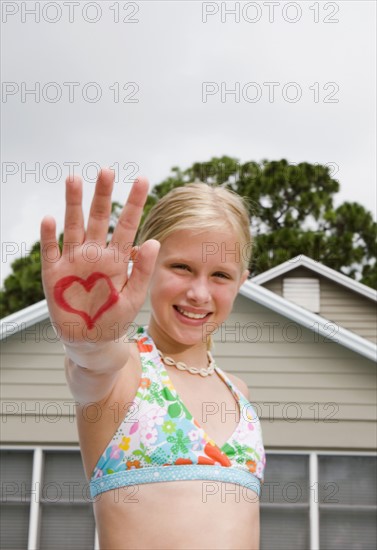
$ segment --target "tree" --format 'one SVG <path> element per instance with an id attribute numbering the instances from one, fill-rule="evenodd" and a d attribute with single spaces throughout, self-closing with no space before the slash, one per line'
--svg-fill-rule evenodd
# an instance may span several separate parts
<path id="1" fill-rule="evenodd" d="M 346 202 L 334 209 L 333 197 L 339 190 L 339 184 L 331 175 L 331 167 L 306 163 L 290 164 L 285 160 L 240 163 L 238 159 L 225 156 L 205 162 L 195 163 L 184 171 L 175 166 L 168 177 L 152 189 L 145 206 L 142 221 L 155 203 L 170 190 L 193 181 L 201 181 L 214 186 L 221 185 L 233 190 L 246 198 L 251 218 L 251 231 L 254 238 L 253 258 L 250 267 L 252 277 L 302 253 L 373 288 L 377 288 L 376 240 L 377 236 L 377 224 L 373 222 L 372 215 L 361 204 Z M 12 265 L 13 273 L 5 279 L 4 290 L 0 291 L 1 317 L 44 299 L 41 280 L 39 242 L 36 242 L 27 257 L 15 260 Z M 113 230 L 122 207 L 119 203 L 113 203 L 109 231 L 109 236 Z"/>
<path id="2" fill-rule="evenodd" d="M 173 188 L 197 180 L 214 186 L 221 185 L 235 191 L 247 199 L 251 221 L 251 229 L 254 240 L 253 258 L 250 267 L 251 275 L 254 276 L 298 255 L 304 254 L 373 288 L 377 287 L 376 270 L 376 250 L 377 224 L 373 222 L 372 215 L 361 204 L 345 202 L 334 210 L 333 197 L 339 190 L 339 182 L 330 176 L 332 167 L 306 163 L 290 164 L 285 160 L 240 163 L 238 159 L 224 156 L 204 163 L 195 163 L 183 172 L 175 166 L 170 176 L 152 189 L 152 197 L 155 202 Z"/>

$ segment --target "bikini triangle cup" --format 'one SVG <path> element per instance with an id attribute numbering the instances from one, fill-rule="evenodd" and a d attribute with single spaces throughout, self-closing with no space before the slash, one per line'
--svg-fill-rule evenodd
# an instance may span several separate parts
<path id="1" fill-rule="evenodd" d="M 214 368 L 236 397 L 241 411 L 239 424 L 225 443 L 219 448 L 188 410 L 176 391 L 154 343 L 148 332 L 147 327 L 139 327 L 135 340 L 141 357 L 142 373 L 140 383 L 135 398 L 124 419 L 95 466 L 90 479 L 90 490 L 92 498 L 106 491 L 117 488 L 147 483 L 182 480 L 206 480 L 236 483 L 249 488 L 259 495 L 265 467 L 265 457 L 260 422 L 254 409 L 247 399 L 218 366 Z"/>

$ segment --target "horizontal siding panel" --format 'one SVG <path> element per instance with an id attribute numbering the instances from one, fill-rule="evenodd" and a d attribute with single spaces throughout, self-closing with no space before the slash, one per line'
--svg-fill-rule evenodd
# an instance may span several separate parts
<path id="1" fill-rule="evenodd" d="M 317 357 L 280 357 L 257 356 L 239 357 L 235 362 L 233 358 L 215 355 L 216 363 L 225 371 L 237 374 L 248 372 L 252 373 L 256 372 L 289 373 L 315 373 L 319 375 L 330 373 L 341 374 L 353 373 L 357 372 L 359 375 L 375 373 L 376 369 L 375 365 L 370 361 L 362 357 L 350 358 L 322 358 L 320 362 Z"/>
<path id="2" fill-rule="evenodd" d="M 307 420 L 315 423 L 338 423 L 344 421 L 376 421 L 377 417 L 376 407 L 373 405 L 357 405 L 343 404 L 330 402 L 326 403 L 316 402 L 305 403 L 289 402 L 270 402 L 258 402 L 252 403 L 260 419 L 264 422 L 272 423 L 278 420 L 294 423 L 299 420 Z M 242 414 L 246 415 L 248 407 L 245 407 L 245 411 Z"/>
<path id="3" fill-rule="evenodd" d="M 41 399 L 48 399 L 52 400 L 57 399 L 67 399 L 71 398 L 71 394 L 67 384 L 63 383 L 61 385 L 55 384 L 56 385 L 48 384 L 44 385 L 38 384 L 19 385 L 15 384 L 3 385 L 1 393 L 1 397 L 3 400 L 30 399 L 36 400 Z"/>
<path id="4" fill-rule="evenodd" d="M 250 315 L 259 314 L 264 314 L 269 313 L 269 310 L 266 310 L 266 308 L 256 302 L 252 302 L 244 296 L 238 294 L 235 299 L 233 309 L 231 314 L 237 313 L 237 315 L 245 313 Z"/>
<path id="5" fill-rule="evenodd" d="M 62 417 L 58 422 L 49 422 L 45 420 L 37 419 L 31 416 L 26 417 L 16 416 L 8 416 L 6 423 L 2 424 L 2 445 L 14 443 L 21 444 L 54 444 L 58 445 L 62 444 L 73 445 L 78 445 L 77 427 L 75 422 L 71 422 L 69 418 Z"/>
<path id="6" fill-rule="evenodd" d="M 299 358 L 304 359 L 309 356 L 319 359 L 326 358 L 345 358 L 350 356 L 353 352 L 333 342 L 321 343 L 307 343 L 297 342 L 291 344 L 287 342 L 273 344 L 264 342 L 246 343 L 242 342 L 234 344 L 231 346 L 222 342 L 215 343 L 214 353 L 215 357 L 233 357 L 236 361 L 240 357 L 250 357 L 267 356 L 272 358 L 289 357 L 293 360 Z M 354 357 L 360 357 L 355 352 Z"/>
<path id="7" fill-rule="evenodd" d="M 375 451 L 377 444 L 377 434 L 374 422 L 356 422 L 326 423 L 317 423 L 302 421 L 292 423 L 281 420 L 271 423 L 266 422 L 262 423 L 262 427 L 264 444 L 267 449 L 287 449 L 292 448 L 301 449 L 336 450 Z"/>
<path id="8" fill-rule="evenodd" d="M 6 347 L 6 353 L 11 354 L 13 353 L 27 355 L 45 354 L 64 355 L 64 350 L 61 342 L 51 342 L 44 340 L 29 340 L 25 342 L 19 341 L 13 339 L 7 341 L 3 344 L 4 348 Z"/>
<path id="9" fill-rule="evenodd" d="M 20 369 L 34 370 L 34 369 L 47 371 L 50 370 L 55 370 L 64 371 L 64 354 L 57 355 L 43 354 L 37 354 L 29 355 L 17 353 L 13 354 L 4 353 L 1 355 L 2 367 L 5 369 L 19 370 Z"/>
<path id="10" fill-rule="evenodd" d="M 13 384 L 34 384 L 49 385 L 56 384 L 60 385 L 66 383 L 65 373 L 63 367 L 60 370 L 29 368 L 27 369 L 2 369 L 1 377 L 3 386 Z"/>
<path id="11" fill-rule="evenodd" d="M 377 328 L 376 303 L 354 292 L 341 287 L 333 282 L 323 279 L 321 282 L 321 314 L 325 317 L 333 320 L 340 325 L 349 330 L 373 342 L 377 342 Z"/>
<path id="12" fill-rule="evenodd" d="M 318 402 L 325 403 L 334 402 L 338 403 L 351 404 L 376 405 L 376 391 L 373 389 L 369 390 L 361 389 L 346 389 L 338 390 L 317 388 L 306 388 L 292 389 L 288 387 L 279 389 L 266 387 L 266 388 L 251 387 L 250 392 L 250 398 L 252 402 L 293 402 L 302 403 L 300 402 L 313 403 Z"/>
<path id="13" fill-rule="evenodd" d="M 360 376 L 357 374 L 340 375 L 332 374 L 328 374 L 320 376 L 316 374 L 311 374 L 283 373 L 280 375 L 273 373 L 269 374 L 263 373 L 242 373 L 242 379 L 251 387 L 268 387 L 272 388 L 287 387 L 294 389 L 299 388 L 323 388 L 332 389 L 336 391 L 343 389 L 376 389 L 376 376 L 373 374 Z"/>

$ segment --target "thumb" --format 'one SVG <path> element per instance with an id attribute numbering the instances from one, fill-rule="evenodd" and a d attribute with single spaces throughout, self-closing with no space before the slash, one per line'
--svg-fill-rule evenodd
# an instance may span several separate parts
<path id="1" fill-rule="evenodd" d="M 130 260 L 133 262 L 136 262 L 137 255 L 140 248 L 140 246 L 133 246 L 131 250 L 130 256 Z"/>
<path id="2" fill-rule="evenodd" d="M 157 258 L 160 248 L 160 244 L 157 240 L 151 239 L 142 244 L 140 247 L 133 247 L 131 253 L 131 257 L 134 263 L 133 264 L 131 275 L 125 287 L 124 288 L 134 296 L 140 295 L 144 298 L 147 292 L 149 283 L 152 276 Z"/>

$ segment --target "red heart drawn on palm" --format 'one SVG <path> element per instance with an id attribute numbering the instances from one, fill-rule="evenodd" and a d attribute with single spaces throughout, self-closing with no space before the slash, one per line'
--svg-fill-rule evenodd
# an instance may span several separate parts
<path id="1" fill-rule="evenodd" d="M 85 321 L 88 329 L 92 329 L 99 318 L 106 311 L 118 300 L 119 296 L 110 278 L 105 274 L 98 272 L 93 272 L 86 280 L 76 276 L 68 276 L 58 280 L 54 287 L 54 296 L 55 300 L 60 307 L 66 311 L 81 316 Z M 91 316 L 85 311 L 77 309 L 70 305 L 64 297 L 64 293 L 75 283 L 79 283 L 87 293 L 90 293 L 94 286 L 100 280 L 104 280 L 107 284 L 110 291 L 106 301 L 102 304 L 93 316 Z"/>

